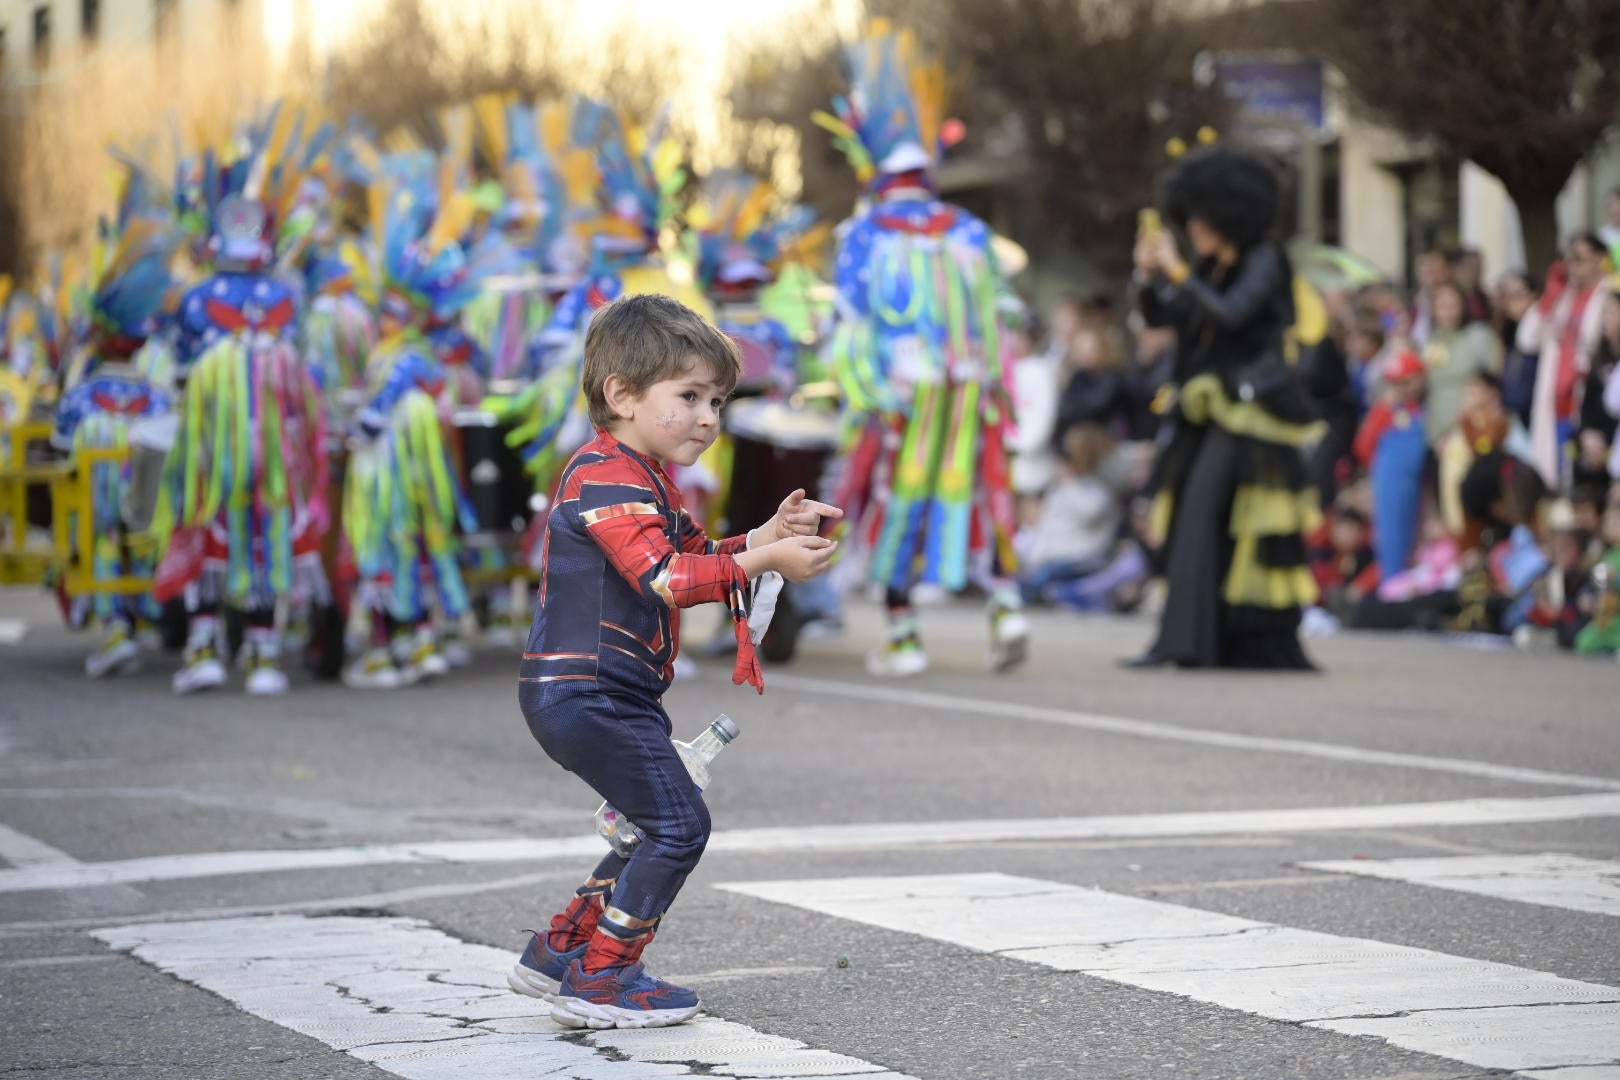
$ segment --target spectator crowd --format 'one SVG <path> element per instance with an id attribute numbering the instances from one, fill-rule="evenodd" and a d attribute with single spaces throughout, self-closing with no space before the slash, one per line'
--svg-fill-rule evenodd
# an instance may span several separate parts
<path id="1" fill-rule="evenodd" d="M 1321 600 L 1306 616 L 1306 630 L 1417 629 L 1498 636 L 1523 648 L 1563 648 L 1590 655 L 1620 655 L 1620 243 L 1620 188 L 1608 196 L 1604 225 L 1575 234 L 1543 275 L 1513 269 L 1490 283 L 1479 252 L 1436 247 L 1418 257 L 1410 294 L 1385 281 L 1358 284 L 1298 266 L 1303 288 L 1321 298 L 1327 334 L 1297 350 L 1297 373 L 1316 406 L 1320 436 L 1302 452 L 1321 501 L 1323 524 L 1307 539 Z M 1015 469 L 1025 601 L 1089 612 L 1133 610 L 1146 595 L 1161 538 L 1152 534 L 1144 491 L 1164 413 L 1174 393 L 1176 335 L 1117 309 L 1109 296 L 1059 299 L 1042 329 L 1033 318 L 1016 339 L 1012 389 L 1018 416 Z"/>

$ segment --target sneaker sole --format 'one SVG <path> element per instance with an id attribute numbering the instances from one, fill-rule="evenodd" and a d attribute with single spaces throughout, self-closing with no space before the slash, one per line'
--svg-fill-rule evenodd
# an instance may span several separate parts
<path id="1" fill-rule="evenodd" d="M 674 1026 L 689 1020 L 702 1010 L 701 1002 L 689 1008 L 657 1010 L 640 1010 L 594 1004 L 576 997 L 557 997 L 551 1016 L 554 1022 L 562 1026 L 577 1029 L 605 1030 L 614 1028 L 632 1029 Z"/>
<path id="2" fill-rule="evenodd" d="M 174 693 L 181 696 L 210 691 L 223 687 L 229 678 L 221 662 L 217 670 L 211 670 L 205 675 L 184 683 L 177 683 L 172 686 Z"/>
<path id="3" fill-rule="evenodd" d="M 539 999 L 552 1004 L 557 1002 L 560 983 L 519 963 L 514 965 L 507 977 L 508 986 L 514 992 L 523 996 Z"/>
<path id="4" fill-rule="evenodd" d="M 920 659 L 895 661 L 894 659 L 869 656 L 866 662 L 867 674 L 877 677 L 905 679 L 915 677 L 925 673 L 928 669 L 928 661 L 925 654 Z"/>

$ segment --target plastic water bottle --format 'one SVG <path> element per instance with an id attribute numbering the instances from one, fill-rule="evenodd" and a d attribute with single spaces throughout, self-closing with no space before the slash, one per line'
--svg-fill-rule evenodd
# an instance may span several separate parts
<path id="1" fill-rule="evenodd" d="M 710 780 L 709 765 L 722 749 L 740 734 L 739 726 L 727 715 L 721 714 L 702 732 L 688 743 L 672 739 L 672 744 L 699 791 L 707 788 Z M 629 857 L 640 843 L 644 835 L 637 826 L 604 801 L 595 813 L 595 823 L 598 832 L 620 856 Z"/>

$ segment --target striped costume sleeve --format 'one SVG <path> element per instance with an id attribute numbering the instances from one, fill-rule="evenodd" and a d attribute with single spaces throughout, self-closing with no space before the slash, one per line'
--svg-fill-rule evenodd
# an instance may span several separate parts
<path id="1" fill-rule="evenodd" d="M 680 549 L 684 554 L 707 555 L 735 555 L 747 550 L 748 539 L 747 534 L 732 537 L 721 540 L 710 539 L 700 524 L 693 520 L 683 509 L 679 512 L 680 528 Z"/>
<path id="2" fill-rule="evenodd" d="M 683 608 L 711 602 L 728 602 L 734 588 L 747 586 L 747 576 L 730 553 L 711 552 L 707 545 L 692 551 L 675 549 L 667 533 L 668 519 L 654 492 L 632 475 L 621 475 L 611 460 L 591 469 L 584 477 L 575 507 L 585 530 L 617 572 L 647 600 L 660 602 L 671 608 Z"/>

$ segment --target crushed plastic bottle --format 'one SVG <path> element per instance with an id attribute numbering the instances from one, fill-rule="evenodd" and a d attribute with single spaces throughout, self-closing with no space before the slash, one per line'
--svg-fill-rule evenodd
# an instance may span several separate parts
<path id="1" fill-rule="evenodd" d="M 689 742 L 671 741 L 698 790 L 706 789 L 710 781 L 709 765 L 722 749 L 740 734 L 739 726 L 727 715 L 721 714 L 702 732 Z M 618 855 L 629 857 L 640 843 L 644 835 L 636 825 L 604 801 L 595 814 L 596 829 Z"/>

